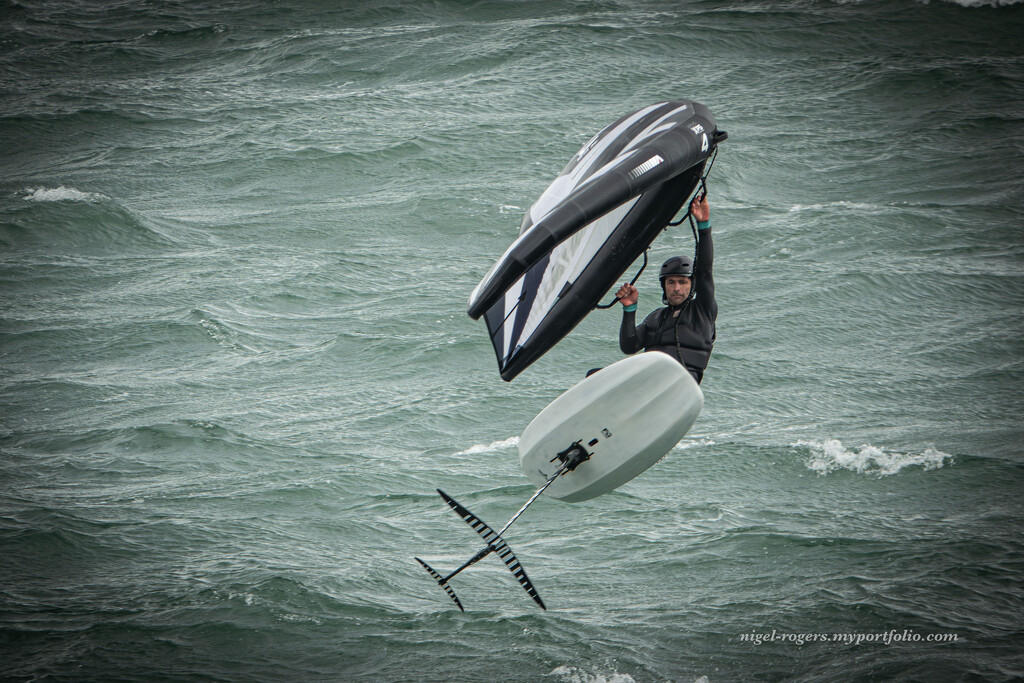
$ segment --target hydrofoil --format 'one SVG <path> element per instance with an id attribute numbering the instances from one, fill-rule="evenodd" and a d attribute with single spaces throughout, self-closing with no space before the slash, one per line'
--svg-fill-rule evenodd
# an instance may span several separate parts
<path id="1" fill-rule="evenodd" d="M 550 403 L 525 429 L 519 441 L 520 462 L 526 476 L 539 487 L 527 501 L 498 532 L 445 492 L 437 489 L 446 504 L 483 537 L 486 545 L 455 570 L 443 575 L 417 556 L 418 560 L 462 611 L 464 607 L 450 583 L 455 576 L 492 553 L 498 555 L 532 599 L 543 609 L 547 608 L 503 535 L 542 494 L 566 502 L 584 501 L 612 491 L 648 469 L 666 455 L 687 433 L 703 409 L 703 393 L 691 375 L 674 359 L 663 353 L 651 352 L 625 358 L 584 379 Z"/>

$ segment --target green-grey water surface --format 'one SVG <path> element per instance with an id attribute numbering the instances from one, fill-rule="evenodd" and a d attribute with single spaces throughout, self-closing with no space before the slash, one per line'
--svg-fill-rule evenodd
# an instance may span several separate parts
<path id="1" fill-rule="evenodd" d="M 1024 676 L 1021 521 L 1024 351 L 1024 5 L 977 2 L 492 1 L 488 2 L 165 2 L 0 0 L 0 666 L 4 680 L 437 681 L 655 681 L 1018 680 Z M 412 557 L 446 570 L 473 555 L 480 541 L 435 495 L 440 486 L 494 526 L 502 524 L 534 491 L 518 468 L 516 439 L 535 414 L 590 369 L 617 360 L 617 311 L 596 312 L 512 384 L 500 381 L 484 326 L 464 315 L 469 292 L 515 236 L 522 214 L 590 135 L 628 111 L 677 96 L 705 102 L 728 134 L 709 181 L 719 306 L 718 339 L 704 383 L 705 411 L 691 432 L 659 465 L 613 493 L 576 505 L 541 498 L 506 536 L 550 609 L 540 611 L 492 557 L 452 581 L 468 610 L 460 614 Z M 650 251 L 653 263 L 693 247 L 688 228 L 667 230 Z M 646 271 L 639 283 L 644 312 L 659 304 L 657 277 Z"/>

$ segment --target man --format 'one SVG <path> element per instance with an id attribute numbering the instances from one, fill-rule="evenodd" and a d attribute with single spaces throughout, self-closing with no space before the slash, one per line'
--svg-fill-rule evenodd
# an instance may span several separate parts
<path id="1" fill-rule="evenodd" d="M 715 298 L 712 273 L 713 253 L 710 224 L 710 211 L 706 196 L 701 196 L 694 199 L 690 207 L 691 214 L 697 220 L 698 238 L 696 265 L 688 255 L 669 258 L 661 267 L 660 280 L 666 307 L 654 310 L 639 326 L 634 323 L 639 293 L 633 285 L 625 283 L 616 294 L 623 306 L 623 317 L 620 329 L 620 349 L 628 355 L 641 350 L 663 352 L 677 359 L 700 384 L 715 341 L 715 322 L 718 310 Z"/>

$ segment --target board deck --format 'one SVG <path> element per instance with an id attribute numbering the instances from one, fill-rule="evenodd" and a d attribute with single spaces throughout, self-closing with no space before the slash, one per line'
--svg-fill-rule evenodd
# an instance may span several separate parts
<path id="1" fill-rule="evenodd" d="M 624 358 L 583 380 L 557 398 L 534 419 L 522 434 L 519 445 L 520 462 L 526 476 L 538 486 L 544 485 L 561 463 L 557 455 L 577 443 L 590 454 L 590 458 L 557 478 L 544 493 L 548 496 L 568 502 L 580 502 L 611 491 L 640 474 L 667 454 L 690 429 L 703 408 L 703 393 L 691 375 L 676 361 L 664 353 L 650 352 Z"/>

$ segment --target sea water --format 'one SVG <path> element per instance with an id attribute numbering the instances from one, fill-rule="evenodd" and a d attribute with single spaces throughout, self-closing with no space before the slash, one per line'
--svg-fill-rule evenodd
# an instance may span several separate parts
<path id="1" fill-rule="evenodd" d="M 1024 5 L 1012 2 L 640 1 L 163 2 L 0 0 L 0 675 L 4 680 L 705 682 L 771 680 L 1013 680 L 1024 677 L 1024 544 L 1021 540 L 1024 418 Z M 469 293 L 515 236 L 524 211 L 594 132 L 633 109 L 680 96 L 706 103 L 728 135 L 709 178 L 719 310 L 717 344 L 704 380 L 705 410 L 692 431 L 662 462 L 615 492 L 578 505 L 540 498 L 505 536 L 550 609 L 541 612 L 493 556 L 451 581 L 467 609 L 460 613 L 412 556 L 451 571 L 482 545 L 434 492 L 440 486 L 497 529 L 535 490 L 517 467 L 517 437 L 538 412 L 592 368 L 617 361 L 618 310 L 598 311 L 511 384 L 500 379 L 483 324 L 464 315 Z M 686 225 L 667 230 L 650 249 L 653 264 L 694 247 Z M 656 273 L 650 268 L 638 281 L 642 314 L 660 304 Z"/>

